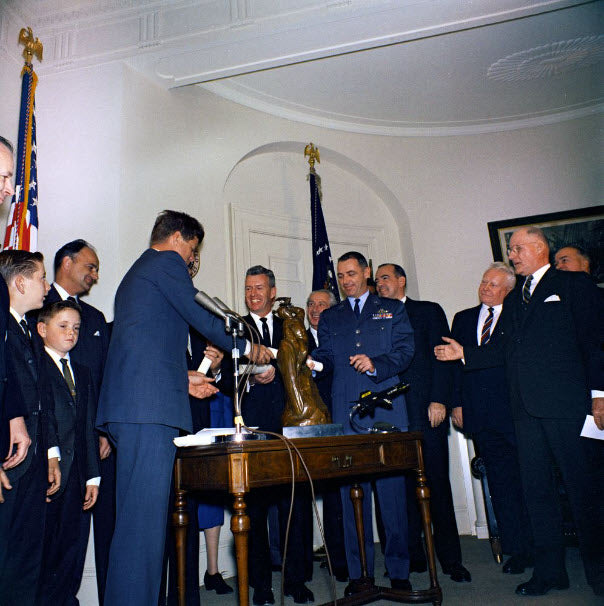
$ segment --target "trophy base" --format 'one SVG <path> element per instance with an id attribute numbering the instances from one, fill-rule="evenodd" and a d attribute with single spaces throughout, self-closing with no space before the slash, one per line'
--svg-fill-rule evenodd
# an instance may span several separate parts
<path id="1" fill-rule="evenodd" d="M 324 424 L 320 425 L 296 426 L 288 427 L 284 427 L 282 431 L 284 436 L 290 438 L 319 437 L 323 437 L 343 435 L 343 428 L 342 424 Z"/>

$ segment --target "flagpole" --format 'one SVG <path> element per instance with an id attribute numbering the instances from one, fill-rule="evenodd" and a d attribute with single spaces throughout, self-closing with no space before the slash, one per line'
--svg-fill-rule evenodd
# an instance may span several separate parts
<path id="1" fill-rule="evenodd" d="M 15 193 L 11 202 L 4 242 L 4 249 L 18 249 L 32 251 L 37 250 L 37 230 L 38 226 L 37 207 L 37 170 L 36 161 L 37 155 L 35 126 L 35 94 L 37 79 L 32 63 L 34 55 L 41 62 L 43 55 L 43 46 L 38 38 L 34 38 L 32 28 L 21 28 L 17 42 L 24 46 L 23 55 L 25 62 L 21 73 L 22 83 L 17 149 L 17 163 Z"/>
<path id="2" fill-rule="evenodd" d="M 320 154 L 318 148 L 311 142 L 304 148 L 304 157 L 308 157 L 308 162 L 310 167 L 308 178 L 310 185 L 310 201 L 312 236 L 313 272 L 313 278 L 312 291 L 325 289 L 331 291 L 338 302 L 340 298 L 326 227 L 321 204 L 322 200 L 321 179 L 315 169 L 315 163 L 320 163 Z"/>

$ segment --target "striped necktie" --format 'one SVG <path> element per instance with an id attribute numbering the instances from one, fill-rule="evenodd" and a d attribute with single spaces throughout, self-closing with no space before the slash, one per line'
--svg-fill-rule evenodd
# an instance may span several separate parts
<path id="1" fill-rule="evenodd" d="M 533 276 L 532 274 L 529 274 L 526 279 L 522 291 L 522 295 L 523 303 L 527 306 L 530 301 L 531 297 L 531 293 L 530 288 L 532 282 Z"/>
<path id="2" fill-rule="evenodd" d="M 489 342 L 491 335 L 491 329 L 493 321 L 493 316 L 494 308 L 489 306 L 488 311 L 488 315 L 484 323 L 481 334 L 480 343 L 481 346 L 486 344 Z"/>

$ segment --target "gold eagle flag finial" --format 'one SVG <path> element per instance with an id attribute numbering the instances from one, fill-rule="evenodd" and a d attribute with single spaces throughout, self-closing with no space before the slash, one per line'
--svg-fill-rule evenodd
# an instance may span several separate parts
<path id="1" fill-rule="evenodd" d="M 304 157 L 308 157 L 308 162 L 310 166 L 311 171 L 315 171 L 314 170 L 315 161 L 320 163 L 320 156 L 319 149 L 315 147 L 313 143 L 311 142 L 305 146 L 304 153 Z"/>
<path id="2" fill-rule="evenodd" d="M 22 28 L 19 33 L 18 43 L 24 45 L 23 57 L 27 63 L 31 64 L 33 56 L 35 55 L 39 61 L 42 61 L 43 55 L 43 45 L 38 38 L 34 38 L 31 27 L 26 28 Z"/>

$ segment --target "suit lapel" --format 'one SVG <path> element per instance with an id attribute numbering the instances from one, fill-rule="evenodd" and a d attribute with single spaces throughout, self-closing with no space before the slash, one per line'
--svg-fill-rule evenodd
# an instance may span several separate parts
<path id="1" fill-rule="evenodd" d="M 536 312 L 544 303 L 545 295 L 551 287 L 552 282 L 556 271 L 550 267 L 543 276 L 535 288 L 531 296 L 531 299 L 525 312 L 521 314 L 522 325 L 526 325 L 529 320 L 533 317 Z"/>

